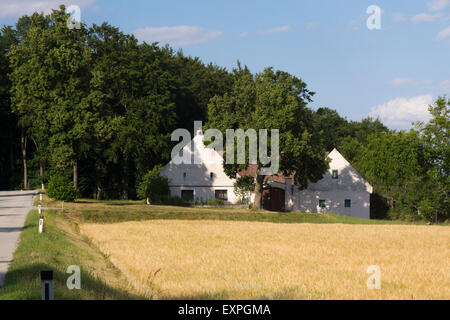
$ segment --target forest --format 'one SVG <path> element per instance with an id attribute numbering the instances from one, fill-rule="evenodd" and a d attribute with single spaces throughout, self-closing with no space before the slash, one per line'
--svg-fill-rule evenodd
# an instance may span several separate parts
<path id="1" fill-rule="evenodd" d="M 37 13 L 19 18 L 15 26 L 4 26 L 0 32 L 0 190 L 36 189 L 56 176 L 70 180 L 79 197 L 102 199 L 137 199 L 139 184 L 147 173 L 169 161 L 172 148 L 171 132 L 179 127 L 193 131 L 193 120 L 200 120 L 208 127 L 227 128 L 278 128 L 286 134 L 281 136 L 281 170 L 285 172 L 299 172 L 298 180 L 304 184 L 319 179 L 325 168 L 322 160 L 326 152 L 336 147 L 374 188 L 371 204 L 371 217 L 383 219 L 424 219 L 443 221 L 449 219 L 450 167 L 450 138 L 448 133 L 450 100 L 443 94 L 428 108 L 432 116 L 428 122 L 416 123 L 410 131 L 389 130 L 379 119 L 366 118 L 360 121 L 349 121 L 327 106 L 314 110 L 307 106 L 314 99 L 314 92 L 307 88 L 306 79 L 300 79 L 286 72 L 269 68 L 255 75 L 239 63 L 231 70 L 186 55 L 167 46 L 162 47 L 155 43 L 139 43 L 136 38 L 107 23 L 89 26 L 82 24 L 80 29 L 68 29 L 66 23 L 69 16 L 63 6 L 47 15 Z"/>

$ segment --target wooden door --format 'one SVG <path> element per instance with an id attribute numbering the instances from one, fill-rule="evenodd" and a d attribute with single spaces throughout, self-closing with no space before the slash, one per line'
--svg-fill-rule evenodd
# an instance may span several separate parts
<path id="1" fill-rule="evenodd" d="M 271 188 L 269 189 L 265 189 L 263 190 L 262 199 L 262 205 L 265 210 L 276 211 L 285 211 L 285 191 L 281 189 L 275 188 Z"/>

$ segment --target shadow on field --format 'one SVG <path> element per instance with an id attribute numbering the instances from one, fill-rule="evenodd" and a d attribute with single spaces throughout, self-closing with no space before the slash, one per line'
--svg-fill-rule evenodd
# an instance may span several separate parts
<path id="1" fill-rule="evenodd" d="M 53 269 L 51 266 L 44 264 L 33 264 L 24 268 L 10 269 L 7 274 L 3 288 L 0 288 L 0 300 L 4 299 L 9 300 L 19 299 L 28 300 L 41 300 L 41 289 L 40 270 L 53 270 L 54 280 L 54 296 L 55 300 L 101 300 L 110 299 L 127 300 L 146 299 L 144 296 L 132 295 L 128 293 L 111 287 L 106 283 L 100 279 L 95 277 L 88 273 L 81 270 L 81 289 L 68 290 L 66 283 L 68 278 L 72 275 L 61 271 Z"/>

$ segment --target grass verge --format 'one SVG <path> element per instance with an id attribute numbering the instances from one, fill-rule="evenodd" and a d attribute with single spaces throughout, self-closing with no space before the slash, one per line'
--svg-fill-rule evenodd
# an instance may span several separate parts
<path id="1" fill-rule="evenodd" d="M 169 206 L 159 205 L 147 205 L 141 201 L 99 201 L 87 199 L 81 199 L 74 202 L 64 203 L 52 200 L 44 196 L 42 204 L 43 206 L 55 208 L 64 208 L 65 216 L 78 223 L 112 223 L 130 221 L 161 220 L 214 220 L 237 221 L 247 221 L 281 223 L 330 223 L 384 225 L 389 224 L 414 225 L 425 225 L 424 221 L 411 222 L 403 221 L 381 220 L 371 220 L 345 216 L 341 216 L 336 214 L 316 214 L 296 212 L 283 212 L 255 211 L 244 209 L 221 207 L 214 208 Z"/>
<path id="2" fill-rule="evenodd" d="M 88 239 L 80 234 L 77 225 L 63 217 L 61 213 L 51 210 L 45 210 L 44 230 L 43 234 L 38 233 L 38 212 L 34 210 L 28 214 L 23 231 L 20 238 L 20 242 L 6 276 L 4 287 L 0 289 L 0 300 L 26 300 L 41 299 L 41 290 L 40 271 L 50 269 L 54 271 L 55 299 L 60 300 L 69 299 L 73 300 L 82 299 L 134 299 L 144 298 L 132 294 L 127 282 L 121 274 L 95 246 L 90 243 Z M 66 285 L 66 281 L 71 274 L 65 273 L 69 265 L 78 265 L 81 270 L 81 290 L 69 290 Z"/>

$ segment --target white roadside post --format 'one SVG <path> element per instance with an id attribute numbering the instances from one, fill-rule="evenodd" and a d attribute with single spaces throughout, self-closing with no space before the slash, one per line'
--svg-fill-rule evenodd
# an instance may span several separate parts
<path id="1" fill-rule="evenodd" d="M 54 294 L 53 275 L 53 271 L 51 270 L 42 270 L 40 273 L 41 277 L 42 289 L 42 300 L 54 300 Z"/>
<path id="2" fill-rule="evenodd" d="M 43 229 L 44 217 L 42 216 L 40 216 L 39 223 L 39 233 L 42 233 Z"/>
<path id="3" fill-rule="evenodd" d="M 42 201 L 42 193 L 40 193 L 40 201 Z"/>
<path id="4" fill-rule="evenodd" d="M 40 218 L 39 219 L 39 233 L 42 233 L 43 232 L 43 228 L 44 218 L 41 214 L 41 206 L 39 203 L 38 208 L 38 213 Z"/>

